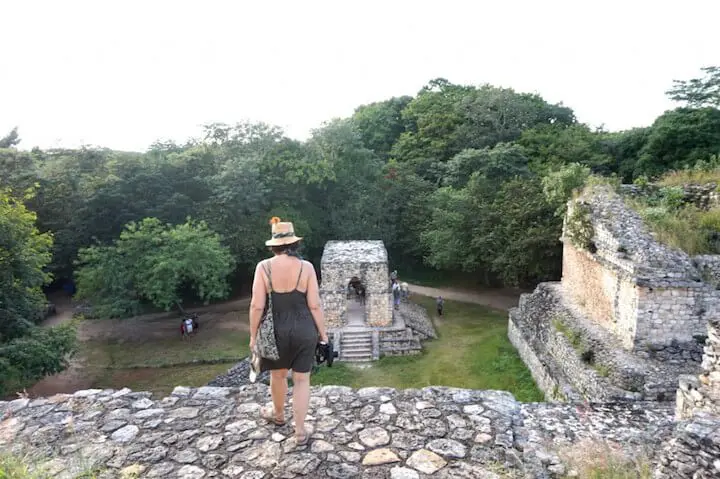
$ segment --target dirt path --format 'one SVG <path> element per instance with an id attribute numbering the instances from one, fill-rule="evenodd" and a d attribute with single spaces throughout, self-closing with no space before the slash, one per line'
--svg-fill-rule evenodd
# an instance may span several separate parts
<path id="1" fill-rule="evenodd" d="M 73 313 L 73 305 L 70 298 L 63 294 L 53 294 L 48 298 L 55 306 L 56 310 L 56 314 L 45 319 L 41 324 L 42 327 L 50 327 L 62 324 L 63 323 L 72 319 Z"/>
<path id="2" fill-rule="evenodd" d="M 507 311 L 512 307 L 517 306 L 519 297 L 524 291 L 517 291 L 501 289 L 495 290 L 467 290 L 456 288 L 438 288 L 409 284 L 410 293 L 433 297 L 441 296 L 445 299 L 450 300 L 478 304 L 501 310 Z"/>

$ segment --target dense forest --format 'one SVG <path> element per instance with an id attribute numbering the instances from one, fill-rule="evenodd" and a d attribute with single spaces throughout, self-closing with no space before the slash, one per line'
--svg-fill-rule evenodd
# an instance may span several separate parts
<path id="1" fill-rule="evenodd" d="M 16 129 L 0 140 L 0 265 L 0 373 L 33 378 L 62 368 L 62 354 L 73 347 L 66 331 L 39 332 L 33 325 L 41 319 L 44 305 L 40 287 L 70 279 L 77 283 L 79 297 L 89 299 L 104 316 L 128 316 L 147 304 L 169 309 L 180 298 L 220 299 L 229 294 L 229 285 L 245 282 L 257 261 L 267 255 L 268 218 L 275 216 L 292 221 L 305 242 L 303 255 L 316 262 L 329 239 L 383 239 L 390 253 L 394 267 L 402 271 L 420 267 L 473 274 L 481 283 L 492 286 L 524 286 L 559 277 L 561 264 L 560 232 L 564 205 L 571 191 L 592 175 L 611 177 L 623 182 L 646 181 L 670 170 L 692 167 L 720 153 L 720 68 L 709 67 L 696 79 L 676 81 L 667 93 L 680 106 L 659 116 L 651 126 L 616 132 L 593 129 L 577 121 L 571 107 L 546 102 L 541 96 L 488 85 L 466 86 L 435 78 L 414 96 L 398 97 L 358 107 L 351 117 L 329 121 L 303 142 L 290 139 L 278 127 L 257 123 L 206 125 L 200 137 L 181 144 L 156 142 L 144 154 L 89 147 L 72 150 L 18 150 L 21 139 Z"/>

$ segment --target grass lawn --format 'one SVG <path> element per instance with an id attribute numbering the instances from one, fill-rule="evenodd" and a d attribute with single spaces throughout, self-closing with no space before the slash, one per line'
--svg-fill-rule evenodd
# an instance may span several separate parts
<path id="1" fill-rule="evenodd" d="M 88 372 L 94 378 L 92 387 L 117 389 L 128 387 L 136 391 L 150 391 L 161 396 L 166 395 L 179 385 L 194 386 L 201 386 L 206 384 L 217 376 L 224 373 L 238 360 L 248 354 L 248 333 L 229 330 L 203 330 L 186 342 L 177 337 L 165 339 L 152 338 L 141 342 L 117 342 L 89 341 L 81 343 L 80 353 Z M 215 364 L 191 364 L 195 361 L 219 361 Z"/>
<path id="2" fill-rule="evenodd" d="M 152 338 L 142 342 L 128 341 L 122 342 L 88 341 L 81 343 L 80 353 L 92 362 L 112 369 L 165 367 L 173 365 L 187 365 L 194 361 L 211 360 L 219 360 L 232 361 L 247 355 L 249 350 L 248 346 L 249 338 L 247 333 L 239 331 L 225 330 L 220 331 L 202 330 L 190 339 L 184 341 L 180 339 L 179 335 L 164 339 Z"/>
<path id="3" fill-rule="evenodd" d="M 135 391 L 150 391 L 158 397 L 165 397 L 178 385 L 199 387 L 203 386 L 218 376 L 225 373 L 231 367 L 233 363 L 220 363 L 218 364 L 210 364 L 183 366 L 174 366 L 158 368 L 112 369 L 106 369 L 94 382 L 94 387 L 102 389 L 106 388 L 119 389 L 123 387 L 127 387 Z"/>
<path id="4" fill-rule="evenodd" d="M 341 363 L 335 363 L 332 368 L 324 366 L 312 377 L 313 384 L 344 385 L 356 388 L 371 386 L 386 386 L 400 388 L 419 388 L 436 385 L 475 389 L 495 389 L 511 391 L 520 401 L 541 401 L 545 399 L 535 385 L 530 373 L 507 338 L 507 313 L 472 304 L 446 301 L 444 318 L 436 323 L 439 339 L 425 342 L 423 354 L 417 356 L 385 357 L 370 367 L 362 369 Z M 430 311 L 434 311 L 434 300 L 430 298 L 416 298 L 416 300 Z"/>
<path id="5" fill-rule="evenodd" d="M 507 337 L 507 313 L 468 303 L 446 301 L 446 316 L 435 322 L 440 339 L 425 341 L 422 355 L 401 357 L 386 357 L 364 369 L 337 362 L 331 369 L 324 366 L 312 378 L 313 384 L 334 384 L 354 387 L 385 386 L 400 388 L 419 388 L 432 385 L 440 385 L 476 389 L 495 389 L 511 391 L 521 401 L 536 401 L 544 399 Z M 227 371 L 237 359 L 248 355 L 248 336 L 246 332 L 218 327 L 203 329 L 189 341 L 183 341 L 177 336 L 168 337 L 151 335 L 140 341 L 85 341 L 81 343 L 77 361 L 79 366 L 68 371 L 76 388 L 130 388 L 136 391 L 150 391 L 161 396 L 167 395 L 177 385 L 199 387 Z M 416 296 L 414 300 L 434 312 L 434 299 Z M 216 364 L 193 364 L 194 361 L 223 361 Z M 55 394 L 50 390 L 43 390 L 42 395 Z"/>

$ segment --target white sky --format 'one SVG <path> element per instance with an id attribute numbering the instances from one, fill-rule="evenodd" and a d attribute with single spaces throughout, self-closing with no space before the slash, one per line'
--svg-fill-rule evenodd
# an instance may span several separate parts
<path id="1" fill-rule="evenodd" d="M 674 78 L 685 79 L 697 75 L 701 66 L 720 64 L 720 39 L 717 34 L 720 0 L 685 0 L 681 2 L 634 0 L 594 2 L 578 0 L 415 1 L 372 0 L 218 1 L 0 0 L 0 137 L 17 124 L 24 148 L 91 144 L 126 150 L 144 150 L 156 139 L 184 140 L 200 133 L 201 124 L 216 121 L 231 123 L 245 119 L 265 121 L 283 127 L 289 136 L 301 139 L 321 123 L 334 117 L 350 115 L 357 105 L 404 94 L 413 95 L 430 80 L 438 76 L 462 84 L 489 83 L 541 94 L 548 102 L 563 102 L 574 109 L 580 121 L 614 130 L 650 124 L 657 115 L 674 106 L 663 95 Z"/>

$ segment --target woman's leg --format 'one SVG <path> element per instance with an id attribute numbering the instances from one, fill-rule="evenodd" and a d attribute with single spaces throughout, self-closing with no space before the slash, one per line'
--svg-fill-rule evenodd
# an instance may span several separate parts
<path id="1" fill-rule="evenodd" d="M 284 413 L 285 399 L 287 395 L 288 385 L 287 381 L 288 371 L 287 369 L 279 369 L 277 370 L 272 370 L 270 381 L 274 415 L 276 419 L 284 421 Z"/>
<path id="2" fill-rule="evenodd" d="M 303 436 L 306 434 L 305 423 L 305 419 L 308 411 L 310 391 L 310 373 L 299 373 L 293 371 L 293 408 L 296 432 L 296 436 Z"/>

